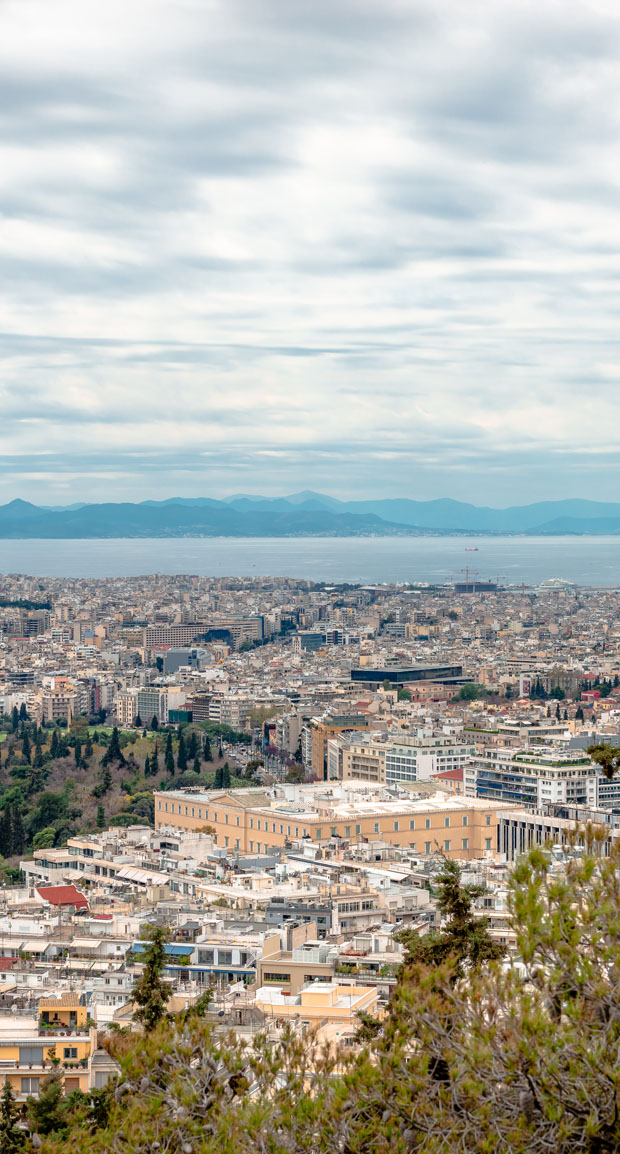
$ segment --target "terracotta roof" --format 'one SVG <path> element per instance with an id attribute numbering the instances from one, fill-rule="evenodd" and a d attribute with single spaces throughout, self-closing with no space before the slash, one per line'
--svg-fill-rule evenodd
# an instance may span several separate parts
<path id="1" fill-rule="evenodd" d="M 80 1006 L 80 992 L 74 992 L 72 993 L 65 993 L 55 998 L 50 998 L 40 999 L 38 1004 L 40 1009 L 77 1008 Z"/>
<path id="2" fill-rule="evenodd" d="M 54 906 L 74 906 L 77 908 L 89 908 L 88 902 L 85 896 L 73 885 L 59 885 L 61 886 L 41 887 L 37 887 L 37 892 L 42 899 Z"/>
<path id="3" fill-rule="evenodd" d="M 463 769 L 455 769 L 453 770 L 442 771 L 432 775 L 433 780 L 442 780 L 463 781 Z"/>

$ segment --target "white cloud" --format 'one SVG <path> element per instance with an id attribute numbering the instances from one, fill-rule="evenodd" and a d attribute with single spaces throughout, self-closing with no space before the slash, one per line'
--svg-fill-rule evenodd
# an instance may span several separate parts
<path id="1" fill-rule="evenodd" d="M 341 495 L 455 496 L 495 502 L 576 494 L 597 496 L 616 481 L 619 417 L 616 385 L 618 353 L 620 14 L 608 0 L 579 10 L 518 0 L 469 4 L 314 0 L 310 6 L 284 0 L 136 1 L 10 0 L 0 8 L 0 454 L 3 497 L 23 496 L 48 500 L 79 478 L 80 498 L 223 494 L 233 490 L 276 492 L 310 486 Z"/>

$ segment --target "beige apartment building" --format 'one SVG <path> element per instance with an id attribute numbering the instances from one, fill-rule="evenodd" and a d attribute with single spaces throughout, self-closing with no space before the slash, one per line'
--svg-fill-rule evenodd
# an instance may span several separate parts
<path id="1" fill-rule="evenodd" d="M 330 789 L 319 785 L 298 787 L 298 800 L 280 800 L 259 789 L 221 791 L 179 790 L 154 793 L 156 829 L 169 827 L 179 831 L 212 829 L 215 843 L 237 853 L 268 853 L 302 839 L 321 845 L 336 839 L 349 843 L 381 841 L 408 848 L 418 855 L 428 855 L 440 850 L 450 858 L 472 860 L 497 851 L 498 813 L 510 807 L 505 803 L 441 793 L 418 799 L 381 800 L 383 793 L 361 782 L 347 782 L 345 787 Z"/>

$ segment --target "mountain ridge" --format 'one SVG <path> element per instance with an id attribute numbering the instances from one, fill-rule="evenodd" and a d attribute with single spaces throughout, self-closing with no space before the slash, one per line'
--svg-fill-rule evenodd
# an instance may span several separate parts
<path id="1" fill-rule="evenodd" d="M 446 498 L 424 501 L 407 498 L 392 498 L 345 501 L 308 490 L 282 497 L 238 495 L 222 499 L 207 497 L 172 497 L 160 501 L 87 503 L 60 507 L 39 506 L 17 498 L 0 507 L 0 538 L 60 539 L 65 538 L 218 536 L 243 537 L 394 535 L 436 534 L 440 535 L 511 534 L 544 535 L 573 534 L 585 535 L 620 534 L 620 503 L 573 498 L 495 509 Z"/>

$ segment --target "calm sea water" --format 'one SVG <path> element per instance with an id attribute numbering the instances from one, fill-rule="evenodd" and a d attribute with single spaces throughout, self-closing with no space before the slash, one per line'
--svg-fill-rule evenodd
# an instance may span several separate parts
<path id="1" fill-rule="evenodd" d="M 389 538 L 292 538 L 244 539 L 218 538 L 69 540 L 22 540 L 0 541 L 0 572 L 62 577 L 113 577 L 159 573 L 219 576 L 286 576 L 320 581 L 379 582 L 448 582 L 455 578 L 463 581 L 466 565 L 480 580 L 490 578 L 506 583 L 536 583 L 556 576 L 582 585 L 620 586 L 620 537 L 601 537 Z M 478 552 L 466 551 L 476 545 Z"/>

